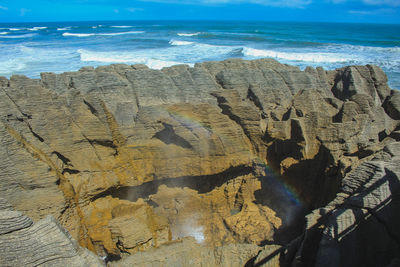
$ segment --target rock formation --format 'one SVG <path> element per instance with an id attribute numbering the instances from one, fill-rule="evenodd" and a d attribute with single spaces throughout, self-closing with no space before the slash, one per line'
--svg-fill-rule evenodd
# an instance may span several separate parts
<path id="1" fill-rule="evenodd" d="M 14 207 L 38 222 L 48 215 L 54 216 L 82 246 L 105 258 L 116 266 L 129 266 L 134 262 L 151 266 L 179 266 L 189 262 L 204 266 L 280 265 L 384 266 L 399 257 L 398 208 L 398 164 L 400 132 L 400 94 L 388 87 L 386 75 L 376 66 L 351 66 L 331 71 L 309 67 L 304 70 L 268 59 L 249 61 L 236 59 L 227 61 L 198 63 L 192 69 L 184 64 L 154 71 L 143 65 L 111 65 L 60 74 L 42 73 L 41 79 L 31 79 L 18 75 L 0 79 L 0 158 L 0 192 Z M 337 262 L 331 261 L 332 255 L 337 255 Z"/>
<path id="2" fill-rule="evenodd" d="M 30 218 L 17 211 L 14 211 L 8 202 L 1 198 L 0 199 L 0 266 L 86 266 L 90 267 L 106 265 L 95 255 L 86 249 L 79 246 L 75 240 L 73 240 L 69 234 L 53 217 L 49 216 L 41 220 L 34 224 Z"/>

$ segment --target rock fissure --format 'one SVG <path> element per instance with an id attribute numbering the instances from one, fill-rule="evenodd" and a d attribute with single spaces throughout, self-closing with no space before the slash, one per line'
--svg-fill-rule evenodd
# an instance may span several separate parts
<path id="1" fill-rule="evenodd" d="M 91 201 L 110 195 L 110 196 L 135 202 L 140 198 L 147 200 L 149 196 L 157 193 L 159 187 L 162 185 L 172 188 L 177 187 L 182 188 L 187 187 L 196 191 L 200 194 L 209 193 L 215 188 L 220 186 L 228 181 L 240 176 L 251 174 L 253 171 L 252 167 L 246 166 L 239 166 L 235 167 L 232 167 L 220 173 L 209 175 L 166 178 L 160 178 L 137 186 L 127 187 L 120 187 L 112 188 L 93 197 Z"/>

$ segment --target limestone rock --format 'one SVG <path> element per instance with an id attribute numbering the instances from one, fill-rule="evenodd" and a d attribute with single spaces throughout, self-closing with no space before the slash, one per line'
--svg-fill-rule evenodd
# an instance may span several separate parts
<path id="1" fill-rule="evenodd" d="M 256 258 L 254 259 L 253 266 L 273 267 L 280 266 L 280 258 L 279 260 L 281 250 L 283 248 L 277 245 L 266 245 L 258 254 Z"/>
<path id="2" fill-rule="evenodd" d="M 386 266 L 400 254 L 400 232 L 397 226 L 399 219 L 398 213 L 399 207 L 400 178 L 399 159 L 399 150 L 390 150 L 394 153 L 388 161 L 369 161 L 362 164 L 343 179 L 341 189 L 334 200 L 325 207 L 315 211 L 306 217 L 308 222 L 304 238 L 297 247 L 297 255 L 291 264 L 298 266 L 310 265 L 319 266 Z M 285 259 L 290 261 L 290 256 Z"/>
<path id="3" fill-rule="evenodd" d="M 391 94 L 386 101 L 385 106 L 386 111 L 391 118 L 398 120 L 400 119 L 400 92 L 398 91 L 393 90 L 392 89 Z"/>
<path id="4" fill-rule="evenodd" d="M 263 261 L 251 253 L 241 258 L 225 251 L 229 246 L 245 242 L 254 246 L 269 243 L 290 244 L 285 259 L 301 254 L 310 257 L 298 236 L 305 225 L 309 226 L 329 211 L 333 213 L 324 233 L 306 231 L 307 239 L 317 247 L 313 251 L 315 260 L 323 260 L 324 246 L 338 227 L 357 227 L 362 213 L 374 218 L 365 210 L 379 204 L 392 188 L 380 187 L 369 196 L 367 182 L 375 173 L 377 182 L 389 179 L 395 157 L 400 124 L 397 92 L 388 88 L 386 75 L 376 66 L 350 66 L 330 71 L 309 67 L 304 70 L 269 59 L 253 60 L 231 59 L 219 62 L 204 62 L 191 67 L 182 65 L 156 70 L 140 65 L 115 64 L 59 74 L 43 73 L 40 79 L 31 79 L 18 75 L 0 79 L 0 194 L 14 206 L 36 222 L 51 214 L 78 240 L 80 245 L 111 259 L 122 257 L 154 261 L 141 252 L 150 250 L 157 254 L 176 245 L 180 256 L 188 252 L 184 246 L 173 242 L 192 235 L 201 245 L 195 259 L 208 258 L 213 263 L 227 262 L 226 255 L 241 259 L 233 264 Z M 14 227 L 29 227 L 30 220 L 18 213 L 8 212 L 1 215 L 16 222 Z M 356 207 L 333 208 L 326 204 L 349 198 Z M 264 248 L 265 257 L 277 258 L 268 248 Z M 165 263 L 178 264 L 177 258 L 163 258 Z M 207 258 L 212 251 L 226 256 Z M 313 210 L 306 222 L 303 216 Z M 315 236 L 324 235 L 323 242 Z M 0 201 L 0 207 L 8 207 Z"/>
<path id="5" fill-rule="evenodd" d="M 4 234 L 29 227 L 32 225 L 32 221 L 29 217 L 25 216 L 21 213 L 16 211 L 5 210 L 1 210 L 0 215 L 0 234 Z"/>
<path id="6" fill-rule="evenodd" d="M 348 99 L 357 94 L 366 94 L 372 96 L 372 98 L 377 105 L 381 103 L 385 98 L 388 94 L 389 89 L 386 84 L 387 78 L 385 74 L 381 70 L 375 66 L 368 65 L 366 66 L 353 66 L 345 67 L 337 71 L 337 75 L 335 79 L 335 84 L 332 91 L 336 97 L 342 100 Z"/>
<path id="7" fill-rule="evenodd" d="M 170 244 L 162 246 L 156 249 L 152 249 L 146 252 L 140 252 L 126 258 L 118 262 L 112 263 L 108 266 L 115 267 L 120 267 L 136 265 L 137 266 L 146 266 L 159 267 L 163 266 L 167 267 L 190 266 L 225 266 L 227 267 L 244 266 L 248 260 L 257 255 L 258 251 L 260 250 L 257 246 L 248 244 L 240 244 L 214 248 L 208 248 L 196 243 L 194 239 L 190 238 L 186 238 Z"/>
<path id="8" fill-rule="evenodd" d="M 54 266 L 58 265 L 69 266 L 105 266 L 103 262 L 95 255 L 87 250 L 78 246 L 68 233 L 53 217 L 49 216 L 32 225 L 31 219 L 18 212 L 10 210 L 8 205 L 5 210 L 3 204 L 0 210 L 0 266 Z M 0 203 L 5 203 L 4 199 L 0 199 Z"/>

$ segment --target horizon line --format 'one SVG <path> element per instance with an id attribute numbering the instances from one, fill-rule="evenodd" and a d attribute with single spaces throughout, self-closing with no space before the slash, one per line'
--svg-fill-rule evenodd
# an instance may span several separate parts
<path id="1" fill-rule="evenodd" d="M 48 21 L 38 21 L 40 20 L 34 21 L 0 21 L 0 24 L 10 24 L 39 23 L 65 23 L 72 22 L 70 23 L 85 22 L 149 22 L 153 21 L 162 22 L 200 22 L 198 21 L 205 22 L 256 22 L 277 23 L 275 22 L 284 23 L 323 23 L 346 24 L 369 24 L 374 25 L 372 24 L 389 25 L 400 25 L 400 23 L 392 22 L 365 22 L 343 21 L 329 21 L 307 20 L 243 20 L 239 19 L 235 20 L 224 20 L 212 19 L 214 20 L 206 19 L 194 19 L 190 20 L 186 19 L 147 19 L 133 20 L 117 19 L 115 20 L 62 20 L 58 21 L 54 20 Z"/>

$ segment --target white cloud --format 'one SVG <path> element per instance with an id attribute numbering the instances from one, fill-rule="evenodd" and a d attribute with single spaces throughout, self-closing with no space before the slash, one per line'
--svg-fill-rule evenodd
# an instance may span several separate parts
<path id="1" fill-rule="evenodd" d="M 400 0 L 363 0 L 364 3 L 370 5 L 378 5 L 395 6 L 400 6 Z"/>
<path id="2" fill-rule="evenodd" d="M 32 10 L 30 10 L 25 8 L 21 8 L 20 11 L 20 16 L 26 16 L 24 15 Z"/>
<path id="3" fill-rule="evenodd" d="M 126 8 L 126 10 L 132 13 L 142 11 L 145 9 L 141 8 L 137 8 L 129 7 L 131 8 Z"/>
<path id="4" fill-rule="evenodd" d="M 183 1 L 175 0 L 142 0 L 140 1 L 152 2 L 167 3 L 190 4 L 210 5 L 219 4 L 228 4 L 228 3 L 232 4 L 245 3 L 262 5 L 267 6 L 282 7 L 286 7 L 303 8 L 308 5 L 312 3 L 312 0 L 280 0 L 282 1 L 276 0 L 181 0 Z"/>
<path id="5" fill-rule="evenodd" d="M 367 5 L 382 6 L 393 6 L 395 7 L 400 6 L 400 0 L 357 0 L 359 1 L 351 0 L 326 0 L 325 2 L 333 3 L 334 4 L 338 4 L 348 2 L 360 2 Z"/>
<path id="6" fill-rule="evenodd" d="M 389 8 L 379 8 L 381 9 L 371 10 L 349 10 L 348 12 L 349 14 L 358 15 L 391 15 L 397 12 L 393 9 Z"/>
<path id="7" fill-rule="evenodd" d="M 327 2 L 331 2 L 335 4 L 338 4 L 346 2 L 346 0 L 331 0 Z"/>
<path id="8" fill-rule="evenodd" d="M 372 13 L 372 11 L 360 10 L 349 10 L 348 12 L 349 14 L 360 15 L 371 15 Z"/>

